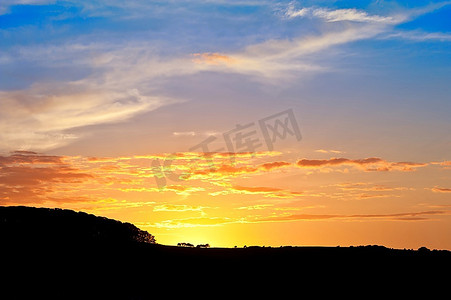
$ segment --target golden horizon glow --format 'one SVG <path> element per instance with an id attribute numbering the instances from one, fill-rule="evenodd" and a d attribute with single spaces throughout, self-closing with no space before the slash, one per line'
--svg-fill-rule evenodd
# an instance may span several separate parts
<path id="1" fill-rule="evenodd" d="M 76 156 L 53 156 L 27 152 L 15 152 L 0 159 L 4 166 L 0 194 L 3 205 L 22 205 L 69 208 L 129 222 L 155 235 L 158 243 L 174 245 L 179 242 L 208 243 L 213 246 L 231 247 L 255 244 L 271 246 L 290 245 L 325 245 L 380 244 L 400 248 L 413 248 L 424 245 L 434 248 L 451 248 L 451 241 L 443 231 L 439 240 L 432 239 L 437 235 L 426 231 L 427 235 L 412 232 L 399 241 L 391 237 L 394 231 L 407 230 L 405 225 L 418 231 L 418 223 L 430 229 L 440 225 L 439 233 L 451 223 L 451 208 L 442 202 L 449 191 L 448 187 L 413 185 L 409 184 L 413 179 L 424 176 L 421 172 L 449 173 L 446 163 L 394 162 L 378 158 L 348 159 L 291 159 L 282 153 L 240 154 L 231 162 L 229 155 L 211 155 L 208 162 L 202 153 L 159 154 L 122 157 L 97 158 Z M 159 171 L 149 166 L 157 159 L 171 159 L 171 167 L 165 170 L 179 175 L 167 179 L 165 186 L 158 186 L 155 177 Z M 338 228 L 348 228 L 344 232 L 337 233 Z M 379 236 L 386 231 L 386 239 Z M 387 182 L 387 173 L 391 179 Z"/>

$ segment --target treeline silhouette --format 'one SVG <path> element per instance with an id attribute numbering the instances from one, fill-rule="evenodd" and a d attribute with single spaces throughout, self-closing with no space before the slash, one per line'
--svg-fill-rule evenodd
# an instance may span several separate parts
<path id="1" fill-rule="evenodd" d="M 5 247 L 11 246 L 12 248 L 16 244 L 34 244 L 43 247 L 46 245 L 70 245 L 97 244 L 115 244 L 144 243 L 155 244 L 155 237 L 147 232 L 142 230 L 131 224 L 90 214 L 64 209 L 39 208 L 19 206 L 20 207 L 0 207 L 0 240 Z"/>

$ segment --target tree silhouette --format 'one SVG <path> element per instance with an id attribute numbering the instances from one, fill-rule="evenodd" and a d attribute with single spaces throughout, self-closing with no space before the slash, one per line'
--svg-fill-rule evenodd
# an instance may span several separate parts
<path id="1" fill-rule="evenodd" d="M 178 243 L 177 246 L 180 247 L 184 247 L 193 248 L 194 246 L 193 244 L 189 243 L 181 242 L 183 243 Z"/>

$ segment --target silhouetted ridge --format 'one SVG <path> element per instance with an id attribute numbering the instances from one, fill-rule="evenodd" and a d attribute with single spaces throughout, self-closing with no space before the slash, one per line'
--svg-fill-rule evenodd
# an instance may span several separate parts
<path id="1" fill-rule="evenodd" d="M 150 234 L 129 223 L 124 223 L 119 221 L 81 212 L 76 212 L 71 210 L 27 207 L 20 206 L 18 207 L 0 207 L 0 237 L 2 244 L 13 243 L 18 243 L 25 244 L 29 243 L 50 244 L 91 244 L 95 243 L 110 244 L 145 243 L 155 244 L 155 238 Z"/>
<path id="2" fill-rule="evenodd" d="M 440 279 L 449 279 L 444 275 L 451 267 L 451 252 L 444 250 L 432 250 L 422 247 L 418 250 L 404 250 L 387 248 L 382 246 L 332 247 L 268 247 L 252 246 L 240 248 L 220 248 L 196 247 L 189 243 L 182 243 L 178 246 L 157 245 L 153 236 L 131 224 L 70 210 L 23 207 L 0 207 L 0 259 L 2 274 L 13 283 L 22 282 L 27 288 L 16 289 L 14 293 L 31 290 L 35 299 L 36 291 L 28 288 L 31 282 L 46 289 L 41 298 L 46 299 L 54 286 L 66 286 L 67 295 L 72 295 L 74 291 L 82 291 L 82 299 L 148 299 L 154 296 L 153 289 L 170 285 L 184 292 L 194 287 L 226 285 L 216 289 L 221 292 L 235 286 L 241 290 L 246 287 L 267 292 L 265 288 L 275 286 L 281 291 L 291 286 L 296 288 L 296 293 L 316 284 L 321 287 L 311 290 L 315 293 L 341 280 L 339 287 L 361 286 L 365 284 L 370 292 L 388 283 L 399 285 L 400 277 L 410 283 L 418 280 L 422 286 L 426 279 L 433 279 L 436 285 Z M 118 289 L 125 291 L 125 297 L 118 296 Z M 92 295 L 93 287 L 99 294 L 98 298 Z M 2 281 L 3 288 L 9 284 Z M 113 295 L 107 298 L 106 291 Z M 29 297 L 16 297 L 23 300 Z"/>

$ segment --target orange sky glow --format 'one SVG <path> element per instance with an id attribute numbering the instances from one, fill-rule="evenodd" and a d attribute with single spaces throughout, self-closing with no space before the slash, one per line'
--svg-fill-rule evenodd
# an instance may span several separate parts
<path id="1" fill-rule="evenodd" d="M 158 242 L 165 244 L 175 244 L 183 241 L 229 247 L 253 244 L 275 246 L 290 244 L 301 245 L 331 245 L 382 244 L 393 247 L 417 247 L 424 244 L 433 248 L 451 248 L 451 239 L 448 233 L 451 223 L 451 208 L 447 201 L 451 190 L 445 186 L 438 186 L 419 180 L 428 174 L 446 175 L 451 171 L 447 162 L 397 162 L 376 158 L 349 159 L 345 158 L 314 159 L 296 158 L 292 154 L 273 151 L 231 154 L 223 153 L 211 153 L 208 161 L 205 154 L 190 152 L 184 153 L 112 157 L 53 156 L 21 151 L 0 158 L 3 170 L 0 198 L 5 205 L 26 205 L 69 208 L 130 222 L 156 235 Z M 161 172 L 170 173 L 165 184 L 158 186 L 156 176 L 160 175 L 152 164 L 156 159 L 161 165 Z M 163 162 L 169 159 L 172 165 L 164 166 Z"/>

